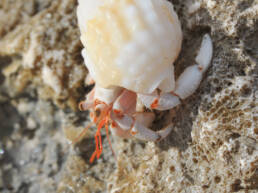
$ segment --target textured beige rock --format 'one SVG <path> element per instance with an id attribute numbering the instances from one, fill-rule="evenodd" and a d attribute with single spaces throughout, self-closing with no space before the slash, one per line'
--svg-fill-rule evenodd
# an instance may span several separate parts
<path id="1" fill-rule="evenodd" d="M 2 21 L 0 24 L 0 34 L 2 35 L 0 43 L 0 54 L 9 57 L 21 66 L 13 74 L 16 72 L 22 81 L 19 81 L 19 84 L 7 85 L 18 92 L 23 91 L 26 86 L 30 85 L 37 87 L 37 91 L 42 98 L 50 99 L 61 107 L 69 106 L 76 110 L 79 95 L 77 90 L 84 80 L 86 70 L 83 64 L 80 52 L 82 47 L 79 38 L 79 32 L 75 15 L 76 0 L 58 1 L 35 1 L 31 0 L 25 3 L 21 0 L 13 2 L 4 0 L 0 4 L 2 9 L 0 13 Z"/>
<path id="2" fill-rule="evenodd" d="M 124 193 L 134 192 L 149 193 L 194 192 L 199 193 L 244 192 L 253 193 L 258 191 L 258 100 L 258 46 L 258 11 L 258 0 L 219 1 L 211 0 L 199 0 L 173 1 L 177 13 L 182 24 L 184 38 L 182 51 L 175 64 L 176 78 L 188 66 L 194 63 L 194 59 L 202 37 L 208 31 L 211 35 L 214 46 L 213 62 L 204 77 L 199 89 L 179 106 L 169 112 L 156 113 L 157 119 L 151 128 L 158 129 L 171 121 L 175 126 L 168 138 L 158 143 L 144 142 L 133 140 L 123 140 L 113 136 L 111 141 L 117 157 L 116 162 L 103 132 L 104 152 L 99 160 L 92 164 L 88 161 L 95 147 L 94 140 L 95 128 L 90 128 L 84 138 L 73 147 L 67 142 L 74 139 L 88 123 L 88 113 L 77 113 L 65 107 L 76 109 L 80 99 L 84 97 L 87 87 L 84 90 L 84 79 L 87 71 L 84 66 L 80 53 L 82 46 L 80 42 L 76 16 L 76 0 L 70 0 L 15 0 L 0 0 L 0 175 L 0 191 L 4 193 L 15 192 L 83 193 L 90 192 L 101 192 Z"/>

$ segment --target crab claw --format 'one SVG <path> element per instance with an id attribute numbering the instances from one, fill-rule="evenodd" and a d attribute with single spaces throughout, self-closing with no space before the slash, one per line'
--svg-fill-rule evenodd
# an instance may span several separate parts
<path id="1" fill-rule="evenodd" d="M 111 119 L 116 123 L 112 125 L 114 130 L 115 129 L 116 134 L 122 137 L 128 138 L 133 136 L 141 140 L 150 141 L 158 141 L 164 138 L 170 133 L 172 129 L 172 125 L 170 125 L 159 131 L 154 131 L 148 128 L 148 127 L 152 122 L 154 119 L 154 114 L 150 112 L 147 112 L 143 113 L 138 113 L 134 115 L 134 117 L 129 116 L 129 115 L 118 116 L 117 117 L 115 113 L 111 113 Z"/>
<path id="2" fill-rule="evenodd" d="M 91 93 L 88 93 L 85 100 L 80 102 L 79 105 L 79 110 L 84 111 L 89 110 L 89 109 L 94 107 L 94 100 L 95 88 L 94 88 L 89 92 Z"/>
<path id="3" fill-rule="evenodd" d="M 212 58 L 213 48 L 212 41 L 209 35 L 207 34 L 205 34 L 202 41 L 200 49 L 198 53 L 198 54 L 195 59 L 199 67 L 202 72 L 205 72 L 209 66 Z"/>
<path id="4" fill-rule="evenodd" d="M 176 82 L 176 89 L 174 92 L 182 99 L 184 99 L 193 94 L 198 87 L 202 79 L 204 73 L 208 68 L 210 64 L 212 57 L 213 48 L 212 45 L 212 41 L 209 35 L 207 33 L 203 38 L 200 49 L 196 58 L 195 59 L 197 63 L 196 65 L 189 66 L 180 76 Z"/>
<path id="5" fill-rule="evenodd" d="M 172 125 L 170 125 L 166 127 L 161 130 L 157 131 L 156 132 L 146 127 L 140 123 L 136 121 L 133 128 L 132 127 L 131 133 L 133 136 L 139 139 L 147 141 L 153 141 L 155 142 L 161 140 L 167 136 L 171 131 L 172 129 Z"/>

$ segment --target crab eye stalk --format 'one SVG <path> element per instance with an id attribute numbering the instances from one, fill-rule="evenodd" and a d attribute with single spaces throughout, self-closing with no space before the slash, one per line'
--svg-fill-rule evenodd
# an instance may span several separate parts
<path id="1" fill-rule="evenodd" d="M 95 112 L 95 117 L 99 118 L 97 117 L 99 117 L 101 113 L 100 109 L 96 109 Z"/>

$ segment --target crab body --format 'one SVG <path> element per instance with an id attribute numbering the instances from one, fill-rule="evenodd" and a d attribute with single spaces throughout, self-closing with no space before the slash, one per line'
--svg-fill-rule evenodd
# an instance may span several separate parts
<path id="1" fill-rule="evenodd" d="M 144 140 L 157 141 L 167 136 L 172 128 L 172 124 L 159 131 L 155 132 L 148 128 L 151 123 L 155 118 L 153 112 L 144 112 L 144 106 L 150 109 L 165 110 L 170 109 L 179 104 L 180 100 L 190 96 L 197 88 L 202 78 L 202 75 L 208 67 L 212 56 L 212 43 L 209 35 L 205 35 L 202 42 L 201 48 L 196 58 L 197 64 L 191 66 L 186 69 L 176 81 L 174 77 L 174 68 L 173 63 L 176 59 L 180 51 L 182 42 L 182 33 L 179 20 L 175 12 L 171 3 L 166 0 L 79 0 L 79 5 L 77 11 L 78 20 L 81 33 L 81 40 L 84 46 L 82 53 L 86 65 L 89 71 L 87 79 L 88 83 L 95 83 L 94 89 L 86 96 L 86 100 L 80 103 L 80 109 L 85 110 L 92 109 L 91 119 L 99 126 L 96 135 L 96 150 L 92 156 L 91 161 L 100 156 L 102 149 L 100 130 L 104 125 L 108 132 L 108 124 L 110 124 L 113 131 L 118 135 L 122 137 L 136 137 Z"/>

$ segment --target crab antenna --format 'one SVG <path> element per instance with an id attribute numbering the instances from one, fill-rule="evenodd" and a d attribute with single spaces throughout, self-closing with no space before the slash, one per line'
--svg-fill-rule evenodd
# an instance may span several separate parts
<path id="1" fill-rule="evenodd" d="M 109 136 L 109 132 L 108 123 L 106 123 L 105 126 L 107 139 L 111 150 L 113 155 L 114 155 L 115 159 L 117 159 L 116 156 L 116 155 L 112 147 L 112 146 Z"/>
<path id="2" fill-rule="evenodd" d="M 89 123 L 89 125 L 83 129 L 83 131 L 72 141 L 72 145 L 76 144 L 79 140 L 80 141 L 81 138 L 85 135 L 87 131 L 93 124 L 94 123 Z"/>

